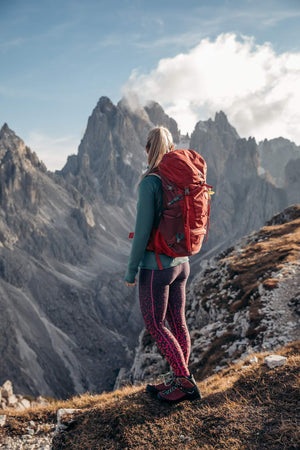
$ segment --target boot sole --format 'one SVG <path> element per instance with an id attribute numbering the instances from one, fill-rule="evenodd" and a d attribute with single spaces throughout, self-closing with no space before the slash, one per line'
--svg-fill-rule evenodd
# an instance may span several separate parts
<path id="1" fill-rule="evenodd" d="M 160 391 L 155 388 L 154 386 L 148 385 L 146 387 L 146 392 L 152 395 L 157 395 Z"/>
<path id="2" fill-rule="evenodd" d="M 185 396 L 178 398 L 180 399 L 174 400 L 170 400 L 165 398 L 160 395 L 160 393 L 157 394 L 157 398 L 162 402 L 165 402 L 171 404 L 175 404 L 184 401 L 190 401 L 201 400 L 202 398 L 201 394 L 197 392 L 194 393 L 196 394 L 185 394 Z"/>
<path id="3" fill-rule="evenodd" d="M 157 395 L 158 393 L 162 392 L 167 389 L 168 389 L 168 386 L 164 386 L 166 387 L 160 390 L 156 388 L 152 385 L 149 385 L 149 383 L 146 387 L 146 392 L 153 395 Z"/>

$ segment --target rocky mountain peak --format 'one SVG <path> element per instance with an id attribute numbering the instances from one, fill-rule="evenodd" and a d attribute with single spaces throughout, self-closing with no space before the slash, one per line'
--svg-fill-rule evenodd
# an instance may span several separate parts
<path id="1" fill-rule="evenodd" d="M 151 126 L 151 122 L 149 121 L 149 117 L 144 107 L 140 103 L 138 97 L 131 94 L 130 97 L 126 96 L 122 97 L 122 99 L 118 102 L 117 107 L 120 111 L 122 111 L 125 116 L 130 117 L 130 119 L 134 124 L 138 126 L 139 122 L 144 123 L 149 123 L 149 126 Z"/>
<path id="2" fill-rule="evenodd" d="M 35 212 L 40 196 L 37 179 L 37 171 L 47 172 L 44 164 L 40 162 L 36 154 L 30 150 L 18 136 L 9 128 L 7 124 L 4 124 L 0 132 L 0 206 L 6 211 L 16 211 L 25 207 Z"/>
<path id="3" fill-rule="evenodd" d="M 234 154 L 236 147 L 236 143 L 239 137 L 235 129 L 229 123 L 225 114 L 222 112 L 217 113 L 214 120 L 210 119 L 206 121 L 199 121 L 196 125 L 194 130 L 191 136 L 190 147 L 200 153 L 206 160 L 208 168 L 208 176 L 209 183 L 216 186 L 223 173 L 226 162 L 230 154 Z"/>
<path id="4" fill-rule="evenodd" d="M 222 111 L 215 113 L 215 125 L 220 131 L 224 132 L 228 132 L 233 135 L 237 138 L 239 138 L 239 136 L 237 132 L 234 127 L 230 124 L 226 115 L 223 111 Z"/>
<path id="5" fill-rule="evenodd" d="M 145 152 L 144 148 L 147 136 L 153 124 L 146 110 L 140 107 L 133 108 L 125 97 L 115 106 L 108 97 L 101 97 L 89 119 L 85 133 L 78 150 L 78 155 L 70 157 L 61 173 L 83 192 L 87 193 L 92 185 L 93 192 L 97 191 L 109 204 L 122 203 L 125 197 L 132 197 L 134 187 L 140 175 L 145 168 L 144 159 Z M 172 124 L 174 129 L 178 134 L 176 122 L 160 111 L 160 115 L 166 125 Z"/>
<path id="6" fill-rule="evenodd" d="M 139 135 L 140 128 L 144 132 L 145 120 L 125 107 L 115 106 L 108 97 L 101 97 L 89 118 L 85 133 L 78 150 L 78 155 L 71 155 L 61 173 L 84 194 L 94 196 L 95 191 L 102 196 L 110 205 L 121 201 L 122 195 L 132 188 L 133 184 L 138 178 L 138 174 L 141 170 L 140 158 L 138 154 L 141 153 L 141 139 Z M 135 153 L 136 167 L 130 163 Z"/>
<path id="7" fill-rule="evenodd" d="M 168 116 L 164 111 L 162 107 L 156 102 L 153 101 L 148 103 L 149 104 L 144 107 L 152 123 L 157 126 L 164 126 L 169 129 L 173 137 L 174 143 L 178 143 L 180 139 L 180 135 L 176 121 Z"/>
<path id="8" fill-rule="evenodd" d="M 1 129 L 0 132 L 0 138 L 3 138 L 4 135 L 8 133 L 12 132 L 12 129 L 11 131 L 7 123 L 4 123 L 4 124 Z"/>
<path id="9" fill-rule="evenodd" d="M 96 109 L 98 109 L 104 114 L 109 114 L 113 112 L 116 112 L 116 107 L 108 97 L 104 96 L 102 96 L 99 100 L 97 104 Z"/>
<path id="10" fill-rule="evenodd" d="M 216 112 L 215 117 L 215 122 L 219 124 L 223 123 L 224 124 L 229 124 L 226 114 L 222 111 L 218 111 L 220 112 Z"/>
<path id="11" fill-rule="evenodd" d="M 46 167 L 38 158 L 35 152 L 32 152 L 29 147 L 26 146 L 21 138 L 16 135 L 14 131 L 10 129 L 6 122 L 2 127 L 0 131 L 0 167 L 8 163 L 8 161 L 13 161 L 16 165 L 21 166 L 26 171 L 30 171 L 33 167 L 41 169 L 42 171 L 46 171 Z"/>
<path id="12" fill-rule="evenodd" d="M 16 135 L 14 131 L 10 129 L 6 122 L 5 122 L 0 131 L 0 157 L 3 157 L 7 150 L 18 153 L 20 155 L 25 153 L 25 145 L 23 141 Z"/>

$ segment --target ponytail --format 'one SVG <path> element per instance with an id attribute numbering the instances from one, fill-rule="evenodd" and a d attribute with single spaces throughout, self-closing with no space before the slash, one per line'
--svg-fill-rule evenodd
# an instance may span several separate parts
<path id="1" fill-rule="evenodd" d="M 157 127 L 152 129 L 149 133 L 147 140 L 146 147 L 148 155 L 148 167 L 145 173 L 141 177 L 140 181 L 152 172 L 156 168 L 157 168 L 164 154 L 168 153 L 174 149 L 173 139 L 171 133 L 167 128 L 161 127 Z"/>

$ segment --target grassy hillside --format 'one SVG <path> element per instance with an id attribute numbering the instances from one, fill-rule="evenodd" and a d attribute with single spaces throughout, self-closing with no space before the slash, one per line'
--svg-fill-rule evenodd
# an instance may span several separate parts
<path id="1" fill-rule="evenodd" d="M 257 354 L 258 363 L 239 362 L 199 383 L 204 400 L 191 403 L 184 403 L 169 406 L 160 403 L 146 393 L 144 386 L 134 387 L 127 387 L 111 393 L 93 396 L 88 393 L 63 402 L 53 402 L 50 407 L 29 410 L 25 412 L 10 412 L 7 425 L 0 432 L 10 435 L 19 435 L 24 433 L 30 419 L 43 426 L 44 432 L 52 432 L 56 419 L 57 408 L 80 408 L 80 411 L 66 418 L 67 430 L 54 438 L 53 449 L 168 449 L 297 449 L 300 444 L 300 432 L 299 428 L 300 412 L 299 378 L 300 366 L 300 341 L 289 345 L 277 353 L 289 357 L 285 365 L 271 370 L 263 362 L 265 354 Z"/>

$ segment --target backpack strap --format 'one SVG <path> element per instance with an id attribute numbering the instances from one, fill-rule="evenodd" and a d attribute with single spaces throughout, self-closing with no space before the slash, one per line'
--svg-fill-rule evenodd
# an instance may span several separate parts
<path id="1" fill-rule="evenodd" d="M 207 242 L 209 227 L 210 210 L 211 202 L 211 196 L 215 193 L 212 190 L 213 188 L 214 187 L 205 183 L 202 185 L 205 186 L 207 188 L 208 188 L 209 199 L 208 203 L 207 220 L 207 224 L 206 233 L 205 242 Z"/>
<path id="2" fill-rule="evenodd" d="M 159 257 L 159 255 L 156 250 L 155 253 L 156 260 L 159 270 L 162 270 L 163 268 L 162 264 Z M 155 234 L 154 243 L 154 249 L 157 248 L 158 236 L 159 231 L 157 230 Z M 157 171 L 147 174 L 149 175 L 147 176 L 152 175 L 158 177 L 161 181 L 161 177 Z"/>
<path id="3" fill-rule="evenodd" d="M 148 176 L 152 175 L 158 177 L 160 180 L 161 178 L 161 176 L 157 173 L 152 173 L 154 172 L 150 173 L 146 176 Z"/>
<path id="4" fill-rule="evenodd" d="M 184 191 L 184 199 L 186 212 L 186 216 L 184 226 L 185 231 L 187 248 L 188 252 L 192 251 L 191 250 L 190 234 L 189 217 L 190 208 L 189 201 L 189 188 L 185 188 Z"/>

